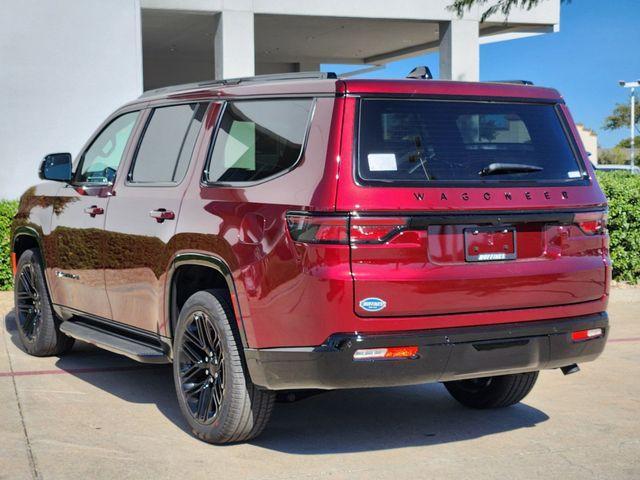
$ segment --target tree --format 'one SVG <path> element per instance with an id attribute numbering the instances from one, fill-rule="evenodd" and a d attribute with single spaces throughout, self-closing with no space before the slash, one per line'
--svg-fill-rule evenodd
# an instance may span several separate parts
<path id="1" fill-rule="evenodd" d="M 462 17 L 465 10 L 470 10 L 474 6 L 484 6 L 491 1 L 492 4 L 482 12 L 481 21 L 482 23 L 489 17 L 497 12 L 501 13 L 507 18 L 512 8 L 523 8 L 527 10 L 530 10 L 539 4 L 542 0 L 458 0 L 454 0 L 452 4 L 448 7 L 456 13 L 458 17 Z M 568 3 L 572 0 L 561 0 L 562 3 Z"/>
<path id="2" fill-rule="evenodd" d="M 599 151 L 598 163 L 609 164 L 629 164 L 631 142 L 631 138 L 627 137 L 618 142 L 616 146 L 610 149 L 603 149 Z M 616 130 L 623 129 L 628 132 L 630 121 L 630 105 L 620 103 L 615 106 L 613 111 L 605 120 L 602 128 L 606 130 Z M 637 108 L 635 114 L 635 127 L 638 134 L 634 137 L 635 155 L 635 163 L 640 165 L 640 132 L 637 125 L 640 121 L 640 108 Z M 635 103 L 638 104 L 638 98 Z"/>
<path id="3" fill-rule="evenodd" d="M 611 115 L 606 118 L 602 129 L 611 130 L 615 130 L 625 128 L 629 129 L 630 121 L 630 107 L 629 103 L 623 104 L 617 103 Z M 640 120 L 640 103 L 636 95 L 636 103 L 634 125 L 637 125 Z M 626 138 L 627 148 L 630 144 L 630 140 Z"/>
<path id="4" fill-rule="evenodd" d="M 623 148 L 617 147 L 606 149 L 598 149 L 598 163 L 605 165 L 611 164 L 620 165 L 629 164 L 629 153 Z"/>

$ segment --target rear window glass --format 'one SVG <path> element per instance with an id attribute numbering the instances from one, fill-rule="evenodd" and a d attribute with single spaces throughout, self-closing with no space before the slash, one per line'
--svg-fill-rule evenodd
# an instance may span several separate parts
<path id="1" fill-rule="evenodd" d="M 209 182 L 253 182 L 265 179 L 286 171 L 295 165 L 300 157 L 313 105 L 313 99 L 285 99 L 281 100 L 257 100 L 229 102 L 226 107 L 217 134 L 206 177 Z"/>
<path id="2" fill-rule="evenodd" d="M 584 172 L 576 157 L 554 105 L 538 104 L 461 101 L 364 99 L 361 103 L 359 127 L 358 176 L 365 183 L 423 184 L 432 182 L 467 183 L 515 182 L 520 183 L 569 183 L 583 180 Z"/>

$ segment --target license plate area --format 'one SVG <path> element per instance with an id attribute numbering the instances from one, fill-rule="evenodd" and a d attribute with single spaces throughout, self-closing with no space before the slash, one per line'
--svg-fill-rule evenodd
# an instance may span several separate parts
<path id="1" fill-rule="evenodd" d="M 512 260 L 517 258 L 516 248 L 515 227 L 492 227 L 474 227 L 464 229 L 465 258 L 467 262 L 482 262 Z"/>

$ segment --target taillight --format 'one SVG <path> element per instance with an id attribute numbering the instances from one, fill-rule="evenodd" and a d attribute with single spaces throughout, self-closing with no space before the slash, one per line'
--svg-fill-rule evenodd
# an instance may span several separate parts
<path id="1" fill-rule="evenodd" d="M 326 244 L 348 244 L 348 217 L 342 216 L 329 216 L 298 214 L 287 214 L 286 219 L 290 234 L 294 241 L 303 243 Z"/>
<path id="2" fill-rule="evenodd" d="M 583 233 L 587 235 L 594 235 L 606 233 L 606 220 L 607 218 L 606 213 L 598 212 L 588 212 L 586 213 L 575 213 L 574 220 L 575 224 L 579 226 Z"/>
<path id="3" fill-rule="evenodd" d="M 405 229 L 408 223 L 408 219 L 404 217 L 378 217 L 338 216 L 289 213 L 286 217 L 287 225 L 292 238 L 295 242 L 322 244 L 372 244 L 385 243 Z"/>
<path id="4" fill-rule="evenodd" d="M 357 244 L 367 244 L 384 243 L 390 240 L 399 233 L 406 228 L 408 219 L 404 217 L 359 217 L 355 216 L 351 218 L 350 231 L 350 242 Z"/>

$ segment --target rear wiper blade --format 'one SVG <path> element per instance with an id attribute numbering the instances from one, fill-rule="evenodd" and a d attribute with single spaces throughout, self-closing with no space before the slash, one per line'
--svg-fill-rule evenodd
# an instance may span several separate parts
<path id="1" fill-rule="evenodd" d="M 543 168 L 535 165 L 523 164 L 497 163 L 492 163 L 484 168 L 479 172 L 479 175 L 483 176 L 501 174 L 517 173 L 538 172 L 543 170 Z"/>

